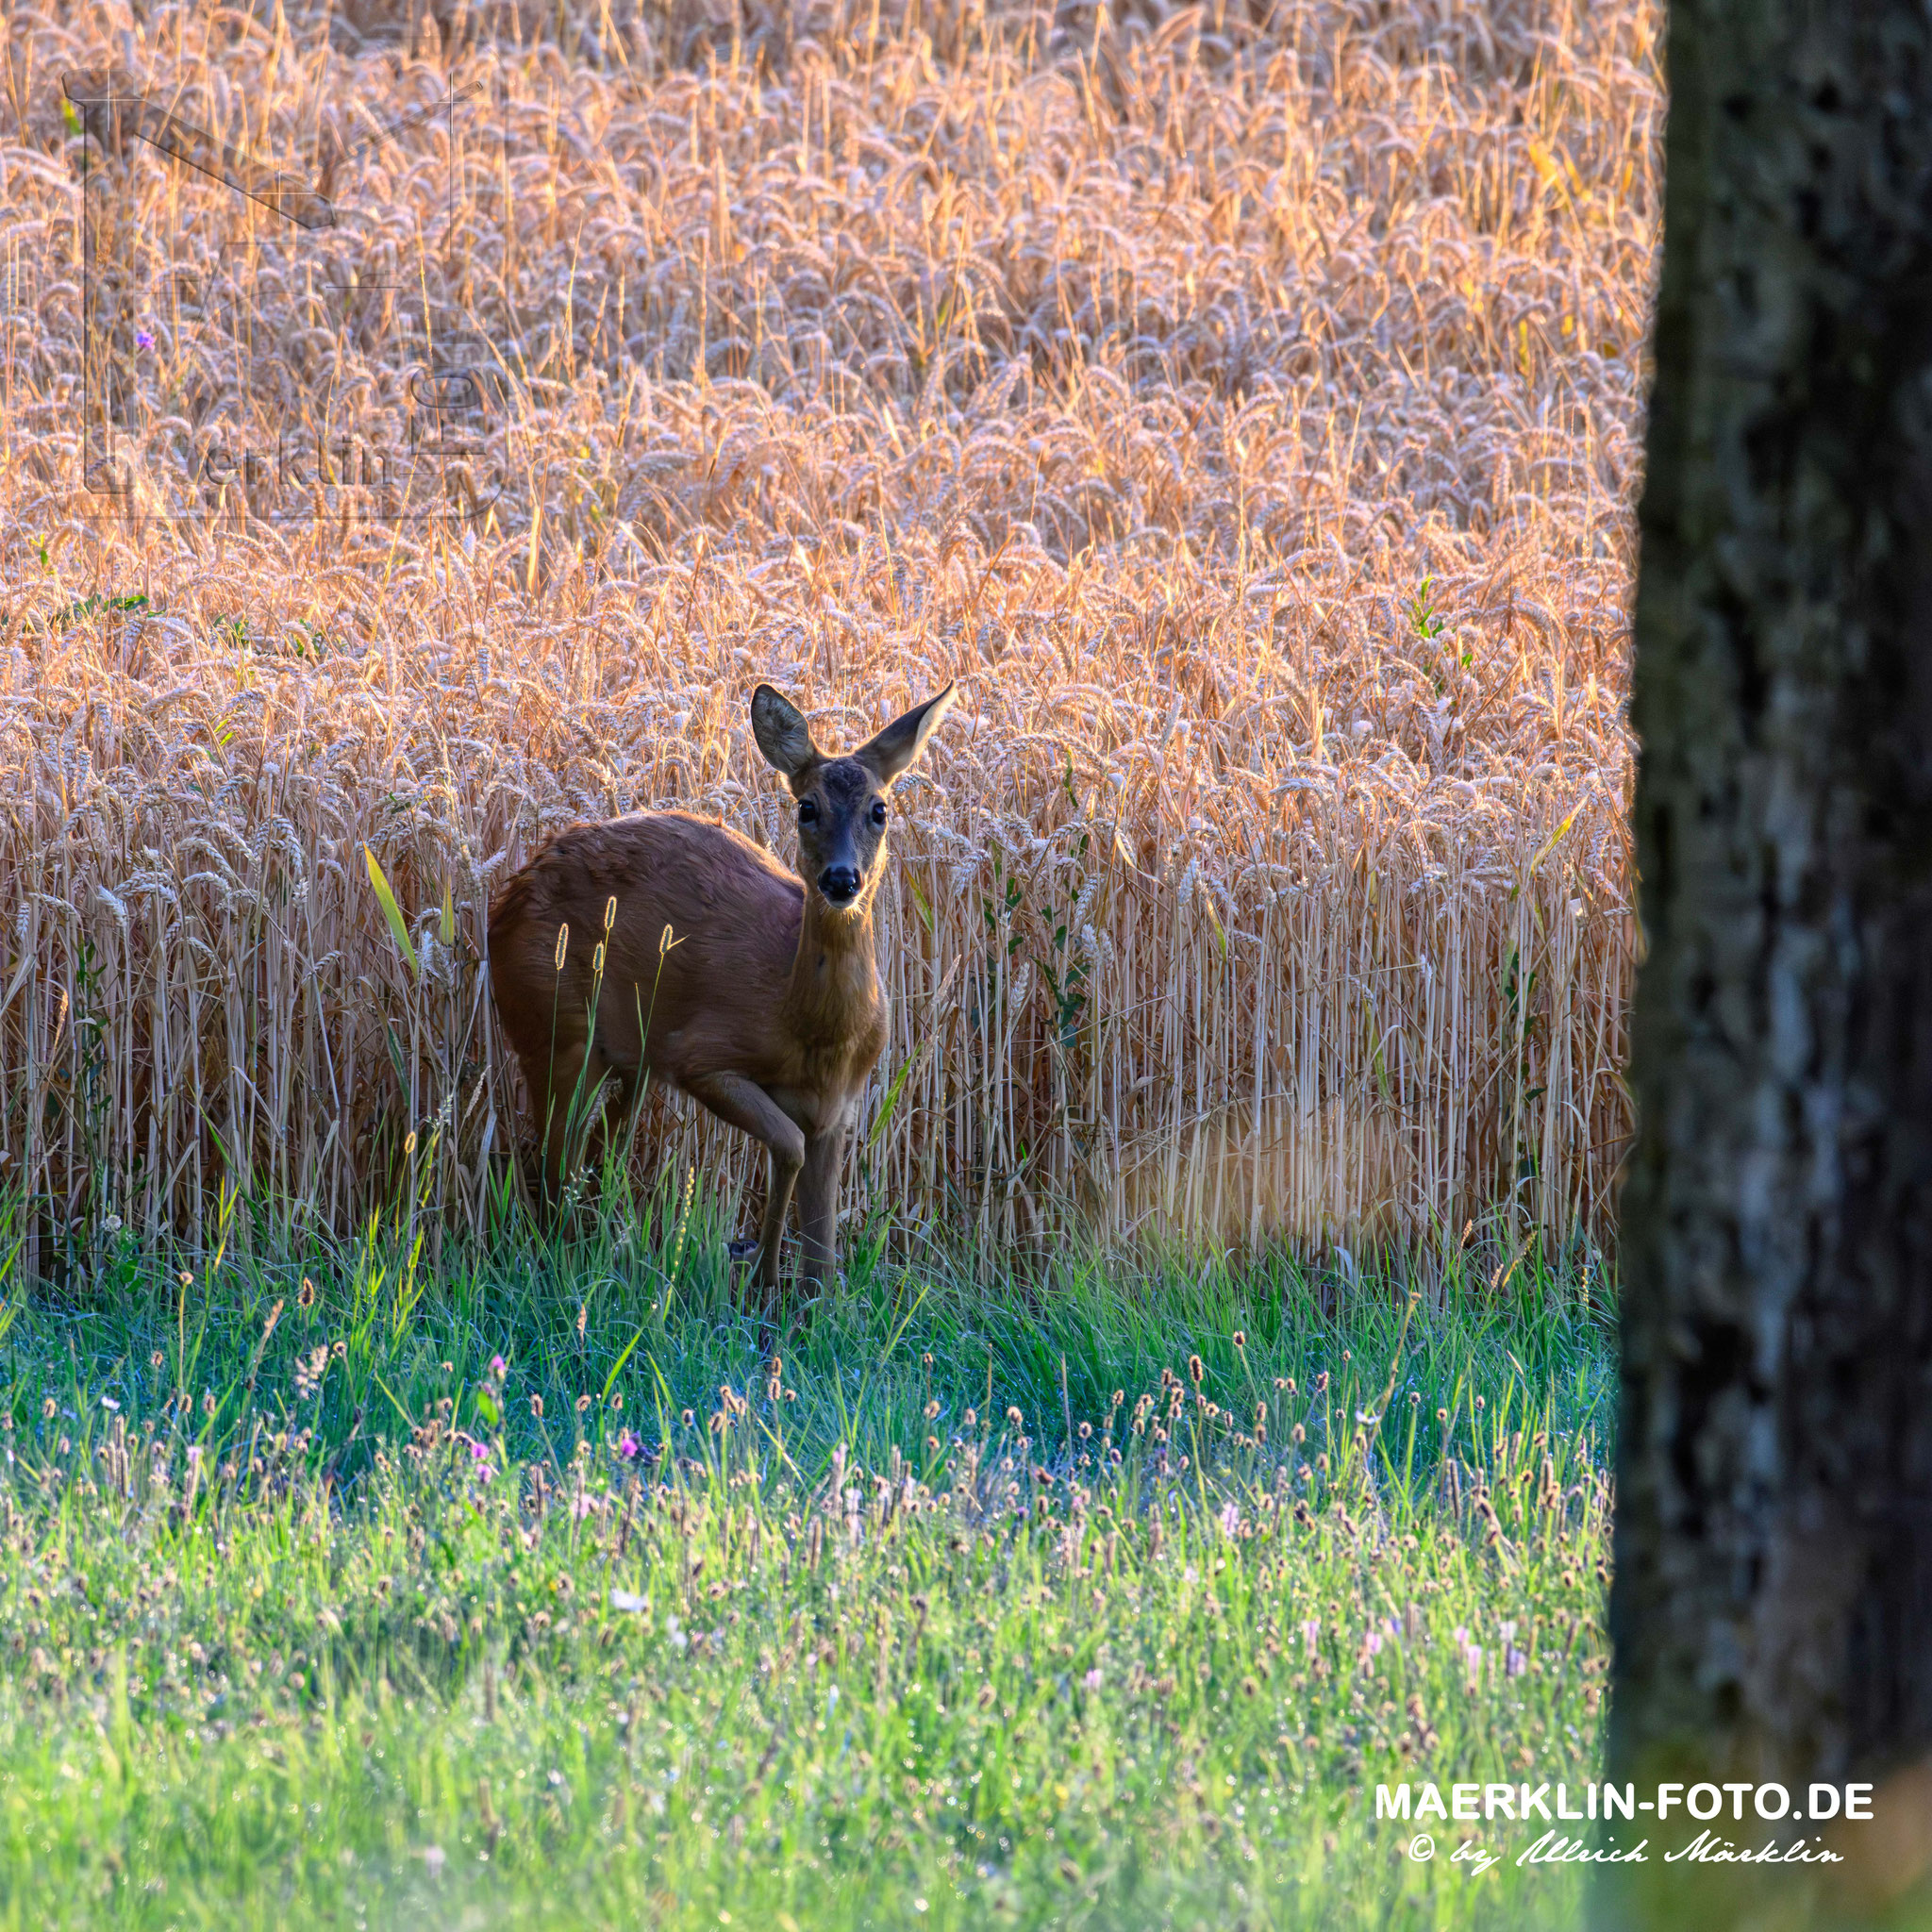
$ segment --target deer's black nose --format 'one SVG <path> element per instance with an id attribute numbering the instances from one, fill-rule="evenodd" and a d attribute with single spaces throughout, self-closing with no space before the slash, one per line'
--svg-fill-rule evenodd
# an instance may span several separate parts
<path id="1" fill-rule="evenodd" d="M 862 881 L 860 874 L 856 867 L 835 865 L 828 867 L 820 874 L 819 885 L 823 895 L 833 904 L 842 906 L 858 896 Z"/>

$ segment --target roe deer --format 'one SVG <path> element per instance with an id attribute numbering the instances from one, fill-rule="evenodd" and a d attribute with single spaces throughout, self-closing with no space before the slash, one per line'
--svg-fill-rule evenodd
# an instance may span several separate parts
<path id="1" fill-rule="evenodd" d="M 549 841 L 507 884 L 490 913 L 489 946 L 492 996 L 542 1121 L 544 1194 L 554 1201 L 585 1097 L 609 1083 L 605 1105 L 625 1108 L 644 1071 L 759 1141 L 770 1152 L 770 1189 L 757 1248 L 756 1284 L 767 1298 L 779 1289 L 779 1248 L 794 1187 L 798 1195 L 807 1292 L 830 1279 L 841 1156 L 858 1097 L 887 1039 L 889 1007 L 874 958 L 874 903 L 887 850 L 887 789 L 916 758 L 958 690 L 952 684 L 847 756 L 830 757 L 816 747 L 805 717 L 771 686 L 759 684 L 751 700 L 752 731 L 762 756 L 783 775 L 797 805 L 798 874 L 736 830 L 676 811 L 644 813 L 569 828 Z"/>

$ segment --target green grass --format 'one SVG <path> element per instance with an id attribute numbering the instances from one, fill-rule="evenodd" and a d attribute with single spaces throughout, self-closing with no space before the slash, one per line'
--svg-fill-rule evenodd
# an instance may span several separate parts
<path id="1" fill-rule="evenodd" d="M 58 1291 L 10 1291 L 0 1352 L 0 1924 L 175 1926 L 1201 1926 L 1568 1924 L 1582 1896 L 1574 1870 L 1467 1869 L 1404 1856 L 1412 1827 L 1374 1819 L 1376 1780 L 1580 1779 L 1596 1774 L 1612 1356 L 1603 1330 L 1540 1278 L 1509 1306 L 1416 1308 L 1387 1283 L 1335 1300 L 1294 1270 L 1062 1268 L 1050 1294 L 863 1257 L 807 1332 L 779 1338 L 781 1396 L 770 1400 L 763 1342 L 732 1310 L 716 1232 L 604 1224 L 567 1250 L 520 1238 L 429 1262 L 380 1235 L 345 1253 L 283 1231 L 195 1261 L 107 1236 Z"/>

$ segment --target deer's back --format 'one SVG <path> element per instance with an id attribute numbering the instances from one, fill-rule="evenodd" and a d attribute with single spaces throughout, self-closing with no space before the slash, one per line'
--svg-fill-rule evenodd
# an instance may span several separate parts
<path id="1" fill-rule="evenodd" d="M 699 1009 L 728 1023 L 729 1008 L 769 1013 L 782 995 L 797 945 L 805 892 L 801 882 L 766 851 L 724 824 L 668 810 L 573 826 L 553 837 L 505 887 L 491 909 L 489 931 L 492 990 L 507 1032 L 521 1054 L 584 1025 L 592 986 L 592 958 L 611 898 L 617 902 L 598 1005 L 599 1041 L 622 1061 L 634 1061 L 641 1047 L 638 1021 L 647 1020 L 652 1045 L 676 1035 Z M 559 927 L 569 925 L 562 970 L 555 964 Z M 667 924 L 675 943 L 660 957 L 660 939 Z"/>

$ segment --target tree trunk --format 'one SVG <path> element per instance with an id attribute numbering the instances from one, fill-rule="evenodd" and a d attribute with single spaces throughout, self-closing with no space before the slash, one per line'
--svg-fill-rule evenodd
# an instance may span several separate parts
<path id="1" fill-rule="evenodd" d="M 1840 1878 L 1867 1897 L 1923 1873 L 1932 1837 L 1932 14 L 1915 0 L 1671 0 L 1664 238 L 1636 615 L 1637 844 L 1646 950 L 1634 1001 L 1632 1079 L 1641 1121 L 1622 1205 L 1624 1387 L 1618 1454 L 1611 1775 L 1640 1783 L 1695 1774 L 1786 1784 L 1868 1777 L 1878 1784 L 1877 1823 L 1847 1837 Z M 1651 1865 L 1645 1887 L 1602 1893 L 1610 1922 L 1685 1923 L 1687 1868 Z M 1723 1924 L 1737 1917 L 1745 1880 L 1707 1875 Z M 1767 1828 L 1725 1801 L 1724 1834 L 1740 1845 Z M 1785 1868 L 1772 1889 L 1790 1905 L 1797 1876 Z M 1653 1860 L 1677 1837 L 1654 1826 Z"/>

